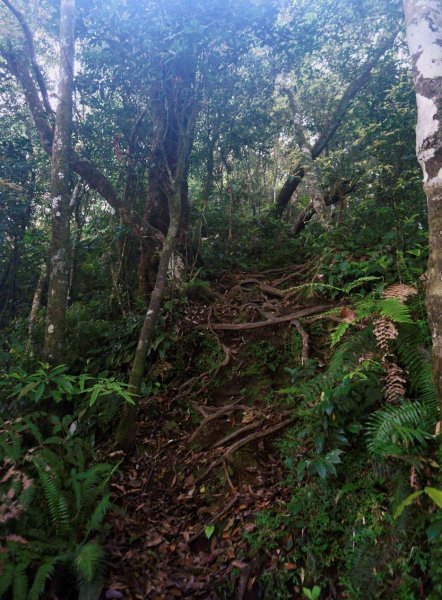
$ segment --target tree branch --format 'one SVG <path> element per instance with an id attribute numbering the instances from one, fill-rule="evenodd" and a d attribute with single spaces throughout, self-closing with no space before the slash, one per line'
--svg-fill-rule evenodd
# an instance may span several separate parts
<path id="1" fill-rule="evenodd" d="M 328 125 L 313 146 L 311 150 L 312 159 L 315 160 L 322 152 L 333 137 L 336 131 L 342 122 L 352 102 L 358 93 L 370 79 L 373 69 L 387 50 L 391 47 L 398 34 L 399 30 L 397 30 L 386 39 L 385 39 L 378 45 L 373 54 L 366 62 L 358 76 L 348 85 Z M 272 211 L 275 216 L 281 217 L 294 192 L 297 188 L 305 175 L 305 171 L 303 167 L 298 164 L 295 168 L 293 173 L 289 175 L 279 193 Z"/>
<path id="2" fill-rule="evenodd" d="M 9 0 L 1 0 L 10 11 L 17 19 L 21 27 L 27 44 L 29 56 L 34 74 L 40 91 L 46 113 L 49 119 L 52 120 L 54 113 L 50 104 L 46 84 L 44 80 L 43 75 L 38 65 L 36 58 L 33 37 L 31 32 L 22 13 L 9 2 Z"/>

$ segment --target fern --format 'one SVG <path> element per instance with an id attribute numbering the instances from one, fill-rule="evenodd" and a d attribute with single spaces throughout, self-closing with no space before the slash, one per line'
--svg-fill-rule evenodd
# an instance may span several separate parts
<path id="1" fill-rule="evenodd" d="M 10 589 L 13 583 L 15 567 L 11 562 L 7 563 L 5 562 L 0 573 L 0 598 L 2 598 L 7 590 Z M 4 555 L 4 559 L 8 555 Z"/>
<path id="2" fill-rule="evenodd" d="M 23 600 L 27 598 L 28 590 L 29 585 L 27 576 L 26 571 L 29 565 L 29 562 L 21 562 L 15 566 L 12 591 L 13 600 Z"/>
<path id="3" fill-rule="evenodd" d="M 387 298 L 379 301 L 379 311 L 381 315 L 388 318 L 392 321 L 396 323 L 411 323 L 414 321 L 411 317 L 409 308 L 397 299 L 395 298 Z"/>
<path id="4" fill-rule="evenodd" d="M 417 326 L 405 328 L 401 331 L 396 344 L 396 351 L 400 359 L 408 372 L 411 391 L 415 394 L 416 398 L 431 406 L 431 410 L 437 415 L 438 409 L 438 401 L 432 377 L 431 363 L 429 355 L 424 346 L 424 342 L 423 335 Z"/>
<path id="5" fill-rule="evenodd" d="M 351 324 L 351 323 L 343 321 L 336 328 L 331 335 L 331 347 L 335 346 L 338 342 L 340 342 L 343 337 L 347 331 Z"/>
<path id="6" fill-rule="evenodd" d="M 104 562 L 104 551 L 100 544 L 96 542 L 89 542 L 80 547 L 75 558 L 74 562 L 77 572 L 82 579 L 88 583 L 92 583 L 102 567 Z"/>
<path id="7" fill-rule="evenodd" d="M 67 502 L 62 493 L 60 487 L 55 471 L 47 463 L 43 463 L 35 458 L 34 463 L 37 469 L 44 496 L 48 506 L 51 520 L 56 529 L 57 533 L 65 533 L 69 527 L 69 511 Z"/>
<path id="8" fill-rule="evenodd" d="M 426 403 L 415 401 L 406 401 L 398 406 L 388 405 L 369 416 L 366 433 L 367 439 L 367 446 L 370 452 L 375 455 L 398 454 L 410 453 L 409 446 L 415 443 L 422 444 L 428 439 L 432 437 L 428 430 L 434 423 L 434 413 Z"/>
<path id="9" fill-rule="evenodd" d="M 110 494 L 106 494 L 100 501 L 90 517 L 86 526 L 86 536 L 88 536 L 94 531 L 99 529 L 106 514 L 110 507 L 111 503 L 110 498 Z"/>
<path id="10" fill-rule="evenodd" d="M 97 542 L 90 542 L 80 547 L 76 555 L 74 562 L 77 574 L 77 584 L 79 592 L 79 600 L 98 600 L 103 586 L 105 565 L 105 557 L 103 549 Z"/>
<path id="11" fill-rule="evenodd" d="M 347 295 L 351 291 L 356 288 L 361 286 L 366 283 L 374 281 L 379 281 L 381 278 L 378 276 L 363 276 L 348 284 L 343 287 L 343 292 Z"/>
<path id="12" fill-rule="evenodd" d="M 36 574 L 31 588 L 29 592 L 28 600 L 38 600 L 44 592 L 46 583 L 53 578 L 55 571 L 55 566 L 59 560 L 58 557 L 46 559 L 39 567 Z"/>

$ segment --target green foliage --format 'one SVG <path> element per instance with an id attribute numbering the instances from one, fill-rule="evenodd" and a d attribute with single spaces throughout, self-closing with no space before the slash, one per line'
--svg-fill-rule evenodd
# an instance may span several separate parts
<path id="1" fill-rule="evenodd" d="M 380 456 L 393 455 L 401 455 L 413 453 L 419 454 L 426 447 L 426 442 L 434 437 L 430 431 L 434 427 L 438 413 L 437 407 L 417 401 L 405 401 L 397 406 L 388 405 L 372 414 L 368 419 L 366 432 L 368 449 L 372 453 Z"/>
<path id="2" fill-rule="evenodd" d="M 42 365 L 39 370 L 28 376 L 22 371 L 12 374 L 5 387 L 12 390 L 12 403 L 6 408 L 9 413 L 17 411 L 17 403 L 27 408 L 26 414 L 11 420 L 3 417 L 0 426 L 0 463 L 3 476 L 0 486 L 3 510 L 1 523 L 2 555 L 11 567 L 0 573 L 0 590 L 14 599 L 28 598 L 37 600 L 42 597 L 49 583 L 63 590 L 68 572 L 74 578 L 80 599 L 97 599 L 102 587 L 105 563 L 103 550 L 99 542 L 103 529 L 103 521 L 110 507 L 109 480 L 116 468 L 109 464 L 94 464 L 94 448 L 84 435 L 90 429 L 91 413 L 86 416 L 92 388 L 86 388 L 85 384 L 91 380 L 90 376 L 68 376 L 64 366 L 53 368 Z M 68 399 L 71 404 L 78 394 L 84 400 L 77 406 L 78 414 L 59 416 L 44 410 L 32 411 L 35 405 L 40 406 L 44 400 L 55 399 L 54 408 Z M 65 597 L 76 589 L 74 584 L 71 590 L 61 591 Z M 38 391 L 43 382 L 43 392 Z"/>

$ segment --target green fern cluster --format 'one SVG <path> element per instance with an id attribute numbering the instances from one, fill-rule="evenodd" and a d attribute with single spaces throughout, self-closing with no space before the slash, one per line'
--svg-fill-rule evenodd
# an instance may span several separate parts
<path id="1" fill-rule="evenodd" d="M 0 526 L 0 535 L 2 539 L 2 559 L 6 565 L 0 573 L 0 598 L 37 600 L 42 597 L 49 582 L 54 581 L 55 586 L 68 575 L 76 581 L 77 597 L 81 600 L 97 600 L 103 584 L 105 562 L 104 552 L 99 542 L 104 519 L 110 507 L 109 480 L 115 468 L 108 464 L 91 464 L 90 450 L 85 443 L 74 435 L 44 435 L 41 425 L 52 417 L 39 413 L 35 413 L 9 423 L 0 432 L 0 459 L 5 463 L 25 472 L 32 483 L 28 497 L 20 496 L 20 519 L 11 518 Z M 0 484 L 0 495 L 5 499 L 12 488 L 7 482 Z"/>
<path id="2" fill-rule="evenodd" d="M 431 363 L 426 346 L 425 332 L 419 323 L 405 325 L 401 330 L 395 345 L 395 352 L 406 371 L 408 378 L 410 398 L 405 400 L 401 404 L 385 406 L 374 413 L 368 418 L 367 433 L 367 445 L 371 453 L 378 456 L 393 455 L 417 455 L 423 452 L 427 446 L 429 441 L 435 438 L 434 433 L 436 423 L 439 417 L 439 405 L 432 378 Z"/>

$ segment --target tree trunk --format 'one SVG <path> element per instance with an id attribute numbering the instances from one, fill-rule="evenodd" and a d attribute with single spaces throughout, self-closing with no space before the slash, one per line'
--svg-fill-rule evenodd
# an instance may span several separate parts
<path id="1" fill-rule="evenodd" d="M 44 356 L 53 363 L 63 363 L 66 321 L 66 312 L 69 276 L 70 232 L 70 184 L 69 180 L 72 122 L 72 105 L 75 27 L 75 0 L 61 0 L 60 25 L 60 50 L 58 96 L 59 100 L 56 112 L 54 139 L 52 148 L 51 183 L 52 211 L 52 231 L 50 249 L 50 276 L 44 342 Z"/>
<path id="2" fill-rule="evenodd" d="M 423 171 L 423 185 L 428 205 L 429 233 L 429 248 L 428 281 L 426 302 L 432 337 L 433 377 L 442 409 L 442 285 L 441 281 L 442 269 L 442 5 L 439 0 L 404 0 L 407 37 L 412 63 L 417 105 L 416 150 L 418 159 Z"/>
<path id="3" fill-rule="evenodd" d="M 161 254 L 154 288 L 152 292 L 137 346 L 129 378 L 129 392 L 135 395 L 136 401 L 134 405 L 126 404 L 117 433 L 117 445 L 122 448 L 128 450 L 134 447 L 136 432 L 136 422 L 138 407 L 138 398 L 140 394 L 147 354 L 153 340 L 156 322 L 161 306 L 167 281 L 167 274 L 170 260 L 172 256 L 177 242 L 181 213 L 181 186 L 169 201 L 169 226 Z"/>
<path id="4" fill-rule="evenodd" d="M 71 199 L 70 204 L 71 213 L 73 214 L 75 225 L 75 231 L 72 243 L 68 286 L 67 301 L 68 307 L 74 302 L 76 294 L 76 290 L 78 263 L 82 231 L 84 223 L 84 219 L 82 216 L 82 196 L 84 192 L 84 189 L 81 184 L 77 184 L 74 189 Z"/>

